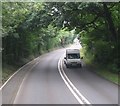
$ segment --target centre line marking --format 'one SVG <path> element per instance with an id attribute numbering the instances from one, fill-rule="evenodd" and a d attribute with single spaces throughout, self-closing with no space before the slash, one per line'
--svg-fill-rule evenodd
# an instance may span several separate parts
<path id="1" fill-rule="evenodd" d="M 65 73 L 63 68 L 62 63 L 63 55 L 59 60 L 58 65 L 58 69 L 61 76 L 64 82 L 67 86 L 71 92 L 77 100 L 79 103 L 80 104 L 82 104 L 82 106 L 85 106 L 86 103 L 88 105 L 89 103 L 89 106 L 92 106 L 90 102 L 85 98 L 73 84 L 70 80 Z"/>

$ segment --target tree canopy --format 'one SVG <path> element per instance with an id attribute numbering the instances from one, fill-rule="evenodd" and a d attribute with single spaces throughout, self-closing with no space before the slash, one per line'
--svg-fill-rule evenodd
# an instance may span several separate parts
<path id="1" fill-rule="evenodd" d="M 86 2 L 46 2 L 25 2 L 3 2 L 2 5 L 2 24 L 3 52 L 3 61 L 7 63 L 8 64 L 14 64 L 17 60 L 21 61 L 22 58 L 25 58 L 31 56 L 31 55 L 36 56 L 40 55 L 43 51 L 48 51 L 53 48 L 59 46 L 63 46 L 72 42 L 74 38 L 78 35 L 86 52 L 86 56 L 89 54 L 92 58 L 93 56 L 93 61 L 102 64 L 107 64 L 107 68 L 109 66 L 112 71 L 116 72 L 120 71 L 118 66 L 120 63 L 119 58 L 120 52 L 118 49 L 119 45 L 120 47 L 119 39 L 120 25 L 119 16 L 120 16 L 119 12 L 119 8 L 120 4 L 118 3 L 100 2 L 96 3 Z"/>

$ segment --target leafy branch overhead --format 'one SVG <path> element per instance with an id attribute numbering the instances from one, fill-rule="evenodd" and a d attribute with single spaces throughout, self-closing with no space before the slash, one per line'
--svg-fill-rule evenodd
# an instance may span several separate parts
<path id="1" fill-rule="evenodd" d="M 32 56 L 30 55 L 36 56 L 43 53 L 43 52 L 47 50 L 48 51 L 53 48 L 57 46 L 63 46 L 72 42 L 75 37 L 81 38 L 80 39 L 82 43 L 82 44 L 86 50 L 86 54 L 88 52 L 94 57 L 94 61 L 97 62 L 101 61 L 102 62 L 108 64 L 118 65 L 118 58 L 117 58 L 120 53 L 116 54 L 114 54 L 118 52 L 117 47 L 120 45 L 118 41 L 118 35 L 120 31 L 120 24 L 118 16 L 119 17 L 120 17 L 118 9 L 120 4 L 118 3 L 106 3 L 100 2 L 96 3 L 82 2 L 46 2 L 48 3 L 42 2 L 7 2 L 3 2 L 2 5 L 2 25 L 3 25 L 2 29 L 3 35 L 2 33 L 3 39 L 3 60 L 10 64 L 27 57 Z M 106 59 L 103 62 L 102 58 Z M 109 62 L 113 60 L 113 63 Z"/>

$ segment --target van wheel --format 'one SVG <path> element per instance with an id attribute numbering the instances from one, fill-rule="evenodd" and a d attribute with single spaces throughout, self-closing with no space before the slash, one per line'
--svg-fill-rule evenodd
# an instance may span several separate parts
<path id="1" fill-rule="evenodd" d="M 66 67 L 69 68 L 70 66 L 66 64 Z"/>
<path id="2" fill-rule="evenodd" d="M 82 65 L 80 63 L 79 67 L 82 68 Z"/>

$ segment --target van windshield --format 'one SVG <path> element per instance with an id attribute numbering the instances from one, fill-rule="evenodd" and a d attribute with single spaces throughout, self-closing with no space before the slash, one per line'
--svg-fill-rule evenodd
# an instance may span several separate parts
<path id="1" fill-rule="evenodd" d="M 68 59 L 79 59 L 80 58 L 80 54 L 76 54 L 78 53 L 74 54 L 68 54 Z"/>

